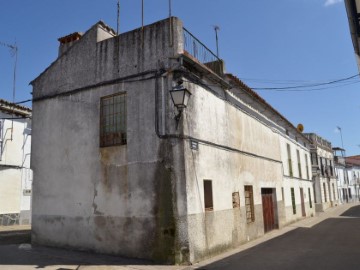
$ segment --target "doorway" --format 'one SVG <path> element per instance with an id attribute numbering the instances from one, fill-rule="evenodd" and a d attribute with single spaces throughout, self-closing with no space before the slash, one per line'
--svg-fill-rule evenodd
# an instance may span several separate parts
<path id="1" fill-rule="evenodd" d="M 278 228 L 278 221 L 276 198 L 276 190 L 271 188 L 263 188 L 261 189 L 262 201 L 263 211 L 264 229 L 265 233 Z"/>

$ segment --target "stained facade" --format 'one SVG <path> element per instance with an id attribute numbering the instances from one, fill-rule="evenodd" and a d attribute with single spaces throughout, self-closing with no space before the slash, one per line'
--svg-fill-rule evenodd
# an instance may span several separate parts
<path id="1" fill-rule="evenodd" d="M 117 36 L 114 31 L 101 21 L 82 34 L 78 32 L 60 39 L 59 57 L 33 83 L 33 139 L 32 166 L 34 171 L 33 230 L 32 240 L 39 244 L 85 249 L 106 253 L 149 259 L 166 263 L 190 263 L 209 257 L 258 237 L 301 218 L 312 216 L 315 211 L 310 169 L 310 141 L 276 110 L 235 76 L 224 72 L 224 63 L 208 50 L 203 56 L 205 46 L 186 30 L 178 18 L 171 18 Z M 187 107 L 179 111 L 174 105 L 170 92 L 178 87 L 184 88 L 191 93 Z"/>

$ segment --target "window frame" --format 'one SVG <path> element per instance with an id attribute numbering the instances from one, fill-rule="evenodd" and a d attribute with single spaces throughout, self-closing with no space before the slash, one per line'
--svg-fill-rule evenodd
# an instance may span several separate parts
<path id="1" fill-rule="evenodd" d="M 206 179 L 203 180 L 204 194 L 204 206 L 205 212 L 207 212 L 214 211 L 214 207 L 213 194 L 212 180 Z"/>
<path id="2" fill-rule="evenodd" d="M 291 187 L 291 199 L 292 203 L 293 215 L 295 215 L 297 211 L 296 208 L 296 204 L 295 191 L 293 187 Z"/>
<path id="3" fill-rule="evenodd" d="M 127 92 L 119 92 L 110 95 L 104 96 L 100 98 L 100 108 L 99 139 L 99 143 L 100 147 L 108 147 L 122 145 L 127 145 Z M 105 114 L 106 106 L 109 106 L 109 110 L 107 114 Z M 115 130 L 109 131 L 105 130 L 108 127 Z M 115 102 L 116 97 L 120 98 L 119 102 Z M 108 104 L 104 103 L 108 100 L 112 102 Z M 119 105 L 118 108 L 115 106 Z"/>
<path id="4" fill-rule="evenodd" d="M 288 162 L 289 176 L 292 177 L 293 177 L 293 169 L 292 165 L 291 152 L 291 148 L 290 144 L 287 143 L 287 148 Z"/>
<path id="5" fill-rule="evenodd" d="M 255 221 L 255 216 L 254 201 L 253 190 L 253 186 L 251 185 L 245 185 L 244 188 L 245 208 L 246 212 L 246 216 L 247 224 L 252 223 Z"/>

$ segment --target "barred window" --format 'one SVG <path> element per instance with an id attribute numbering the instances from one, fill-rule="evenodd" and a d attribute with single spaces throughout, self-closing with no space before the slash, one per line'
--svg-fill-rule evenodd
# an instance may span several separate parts
<path id="1" fill-rule="evenodd" d="M 247 223 L 250 223 L 255 221 L 254 205 L 253 192 L 253 187 L 251 186 L 244 186 L 245 194 L 245 199 L 246 215 Z"/>
<path id="2" fill-rule="evenodd" d="M 292 204 L 293 214 L 296 214 L 296 206 L 295 197 L 294 188 L 291 188 L 291 198 Z"/>
<path id="3" fill-rule="evenodd" d="M 127 143 L 127 135 L 126 131 L 127 127 L 126 118 L 127 114 L 126 97 L 126 93 L 120 93 L 110 96 L 102 97 L 100 103 L 100 147 L 103 147 L 117 145 L 123 145 Z"/>

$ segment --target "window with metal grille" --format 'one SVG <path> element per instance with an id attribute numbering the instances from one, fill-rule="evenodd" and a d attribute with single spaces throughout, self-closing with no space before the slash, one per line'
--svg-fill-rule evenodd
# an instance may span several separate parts
<path id="1" fill-rule="evenodd" d="M 306 171 L 307 179 L 310 180 L 309 170 L 309 166 L 308 157 L 306 153 L 305 155 L 306 169 Z"/>
<path id="2" fill-rule="evenodd" d="M 297 155 L 298 169 L 298 174 L 299 178 L 302 178 L 302 172 L 301 163 L 300 154 L 299 150 L 295 150 L 297 151 Z"/>
<path id="3" fill-rule="evenodd" d="M 323 183 L 323 187 L 324 197 L 324 202 L 327 202 L 327 196 L 326 189 L 326 185 L 327 184 Z"/>
<path id="4" fill-rule="evenodd" d="M 292 166 L 291 153 L 291 149 L 289 144 L 287 144 L 287 148 L 288 162 L 289 172 L 289 176 L 291 176 L 292 178 L 293 174 Z"/>
<path id="5" fill-rule="evenodd" d="M 312 208 L 312 201 L 311 194 L 311 190 L 312 189 L 308 188 L 309 202 L 309 203 L 310 208 Z"/>
<path id="6" fill-rule="evenodd" d="M 294 188 L 291 188 L 291 198 L 292 202 L 293 214 L 296 214 L 296 206 L 295 197 Z"/>
<path id="7" fill-rule="evenodd" d="M 127 143 L 127 132 L 126 134 L 127 124 L 126 118 L 127 116 L 126 93 L 118 93 L 110 96 L 102 97 L 100 103 L 100 147 L 103 147 L 117 145 L 123 145 Z"/>
<path id="8" fill-rule="evenodd" d="M 254 207 L 253 192 L 253 187 L 251 186 L 244 186 L 245 194 L 245 199 L 246 215 L 247 223 L 250 223 L 255 221 Z"/>

